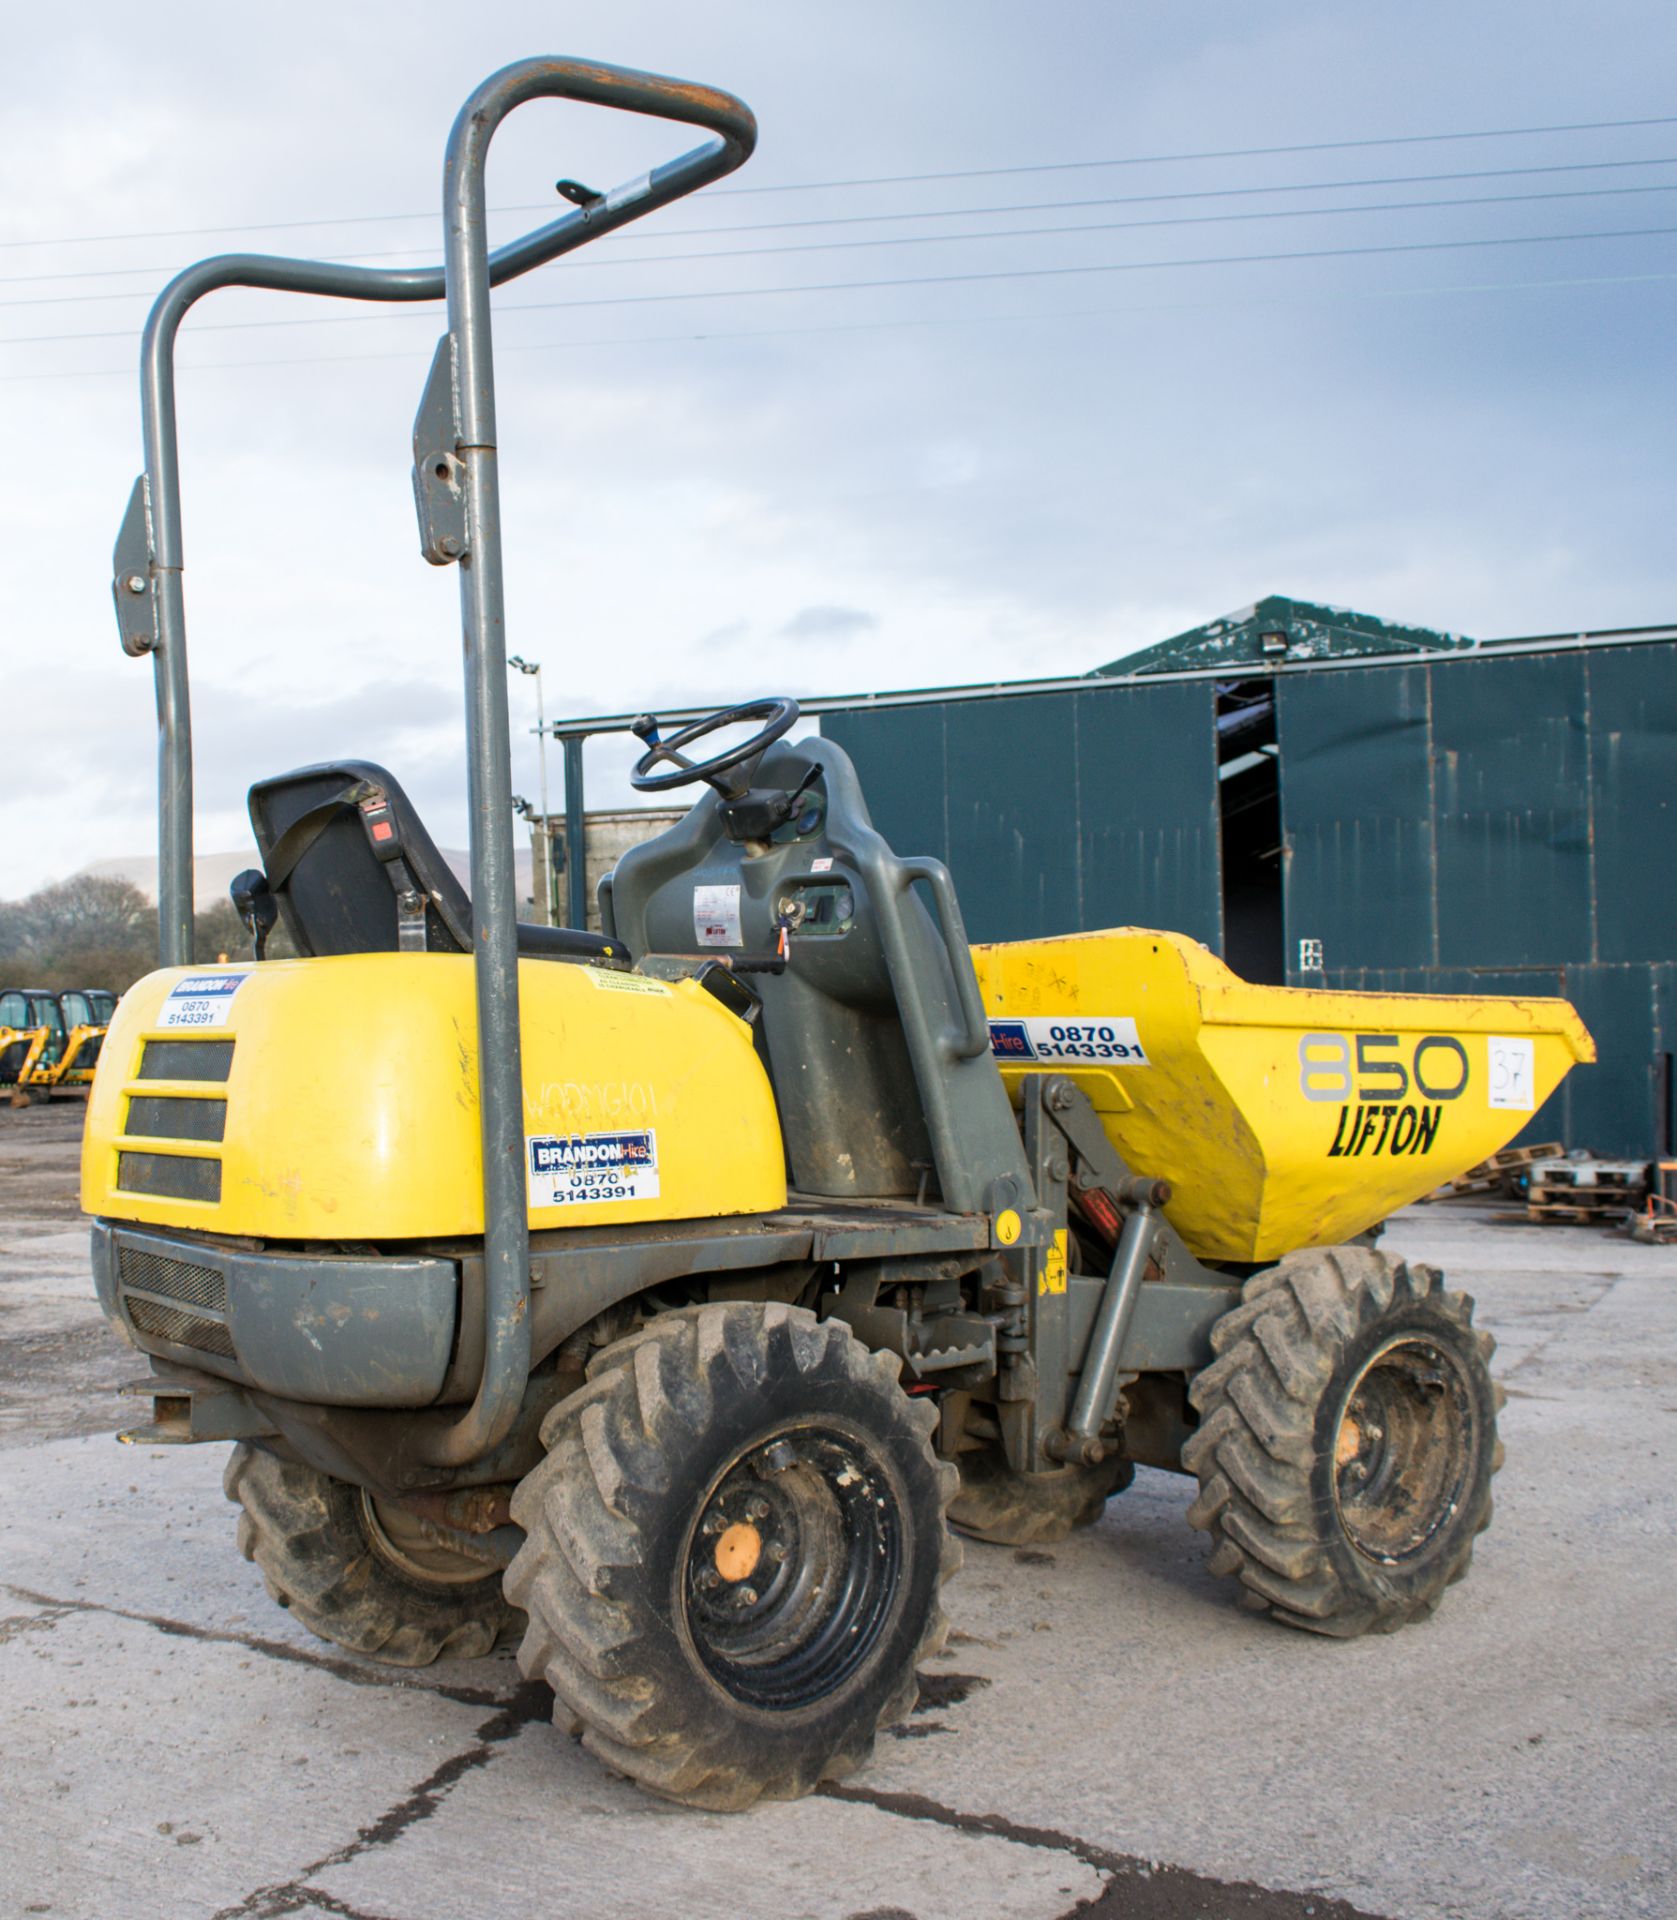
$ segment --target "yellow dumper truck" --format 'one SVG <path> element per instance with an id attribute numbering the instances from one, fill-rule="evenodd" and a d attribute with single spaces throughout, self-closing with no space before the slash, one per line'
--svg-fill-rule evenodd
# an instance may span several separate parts
<path id="1" fill-rule="evenodd" d="M 1370 1242 L 1383 1216 L 1504 1143 L 1591 1043 L 1565 1003 L 1317 994 L 1247 986 L 1192 942 L 1140 929 L 970 949 L 950 873 L 881 839 L 844 752 L 796 732 L 796 702 L 765 698 L 664 734 L 645 717 L 634 785 L 695 795 L 679 822 L 623 856 L 601 889 L 602 932 L 520 926 L 515 920 L 489 288 L 732 169 L 754 145 L 750 111 L 718 90 L 572 60 L 540 59 L 491 76 L 463 107 L 446 152 L 446 266 L 389 270 L 235 255 L 191 267 L 162 294 L 146 333 L 146 464 L 118 542 L 114 587 L 124 646 L 153 660 L 162 720 L 160 969 L 127 993 L 102 1044 L 82 1164 L 98 1289 L 111 1323 L 150 1359 L 144 1441 L 235 1442 L 226 1474 L 243 1550 L 298 1619 L 356 1653 L 413 1665 L 517 1637 L 523 1671 L 553 1688 L 555 1718 L 613 1769 L 674 1800 L 728 1810 L 853 1771 L 916 1697 L 916 1663 L 940 1646 L 957 1531 L 1025 1543 L 1089 1521 L 1143 1462 L 1197 1479 L 1192 1515 L 1248 1605 L 1331 1637 L 1394 1628 L 1433 1611 L 1489 1517 L 1499 1397 L 1469 1299 Z M 191 764 L 171 367 L 174 332 L 195 299 L 226 284 L 449 305 L 413 436 L 421 551 L 458 572 L 466 646 L 472 885 L 467 895 L 392 775 L 373 762 L 333 762 L 258 781 L 249 804 L 262 864 L 233 883 L 253 958 L 201 968 L 191 954 Z M 494 253 L 484 239 L 483 158 L 502 117 L 545 94 L 693 123 L 708 136 L 695 150 L 609 193 L 562 181 L 570 212 Z M 260 957 L 282 919 L 300 958 Z"/>

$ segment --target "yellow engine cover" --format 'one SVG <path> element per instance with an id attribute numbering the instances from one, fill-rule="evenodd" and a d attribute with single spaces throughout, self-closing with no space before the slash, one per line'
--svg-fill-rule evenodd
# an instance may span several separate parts
<path id="1" fill-rule="evenodd" d="M 82 1207 L 101 1217 L 281 1240 L 377 1241 L 483 1233 L 474 971 L 469 956 L 400 952 L 154 972 L 124 995 L 107 1034 L 90 1094 L 82 1163 Z M 519 962 L 529 1220 L 533 1229 L 708 1217 L 775 1209 L 785 1203 L 784 1157 L 772 1092 L 746 1025 L 693 981 L 666 983 L 576 964 L 529 960 Z"/>
<path id="2" fill-rule="evenodd" d="M 1004 1078 L 1013 1090 L 1026 1071 L 1067 1073 L 1083 1087 L 1117 1148 L 1138 1172 L 1168 1180 L 1175 1191 L 1166 1214 L 1200 1257 L 1266 1262 L 1294 1249 L 1344 1241 L 1504 1147 L 1575 1063 L 1595 1059 L 1594 1045 L 1574 1009 L 1563 1000 L 1331 992 L 1247 985 L 1199 943 L 1162 931 L 1121 930 L 974 948 L 973 956 Z"/>

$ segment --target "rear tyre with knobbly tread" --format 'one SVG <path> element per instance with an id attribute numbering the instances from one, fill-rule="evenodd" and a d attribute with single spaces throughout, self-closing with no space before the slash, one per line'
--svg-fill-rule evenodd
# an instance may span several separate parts
<path id="1" fill-rule="evenodd" d="M 522 1623 L 503 1596 L 500 1571 L 484 1564 L 479 1572 L 461 1556 L 433 1554 L 440 1565 L 458 1561 L 449 1578 L 429 1580 L 394 1562 L 359 1488 L 244 1442 L 235 1447 L 224 1474 L 224 1492 L 241 1508 L 237 1537 L 241 1553 L 259 1567 L 271 1597 L 320 1637 L 353 1652 L 393 1665 L 417 1668 L 441 1659 L 484 1656 Z"/>
<path id="2" fill-rule="evenodd" d="M 989 1543 L 1010 1546 L 1050 1545 L 1065 1540 L 1074 1529 L 1090 1526 L 1100 1519 L 1108 1499 L 1128 1487 L 1134 1476 L 1134 1463 L 1115 1455 L 1093 1467 L 1069 1466 L 1038 1474 L 1019 1473 L 1009 1466 L 998 1448 L 986 1447 L 959 1455 L 960 1489 L 949 1509 L 949 1523 L 962 1533 Z"/>
<path id="3" fill-rule="evenodd" d="M 1443 1289 L 1438 1272 L 1357 1245 L 1297 1252 L 1244 1283 L 1242 1302 L 1212 1328 L 1213 1361 L 1196 1376 L 1188 1392 L 1201 1424 L 1183 1448 L 1183 1467 L 1200 1481 L 1188 1520 L 1213 1536 L 1212 1571 L 1240 1580 L 1243 1605 L 1294 1626 L 1339 1638 L 1392 1630 L 1432 1614 L 1445 1588 L 1467 1574 L 1475 1539 L 1492 1518 L 1491 1479 L 1503 1461 L 1495 1423 L 1505 1395 L 1488 1374 L 1494 1339 L 1472 1326 L 1472 1299 Z"/>
<path id="4" fill-rule="evenodd" d="M 541 1430 L 548 1457 L 517 1488 L 511 1510 L 527 1537 L 506 1576 L 507 1595 L 528 1617 L 519 1666 L 554 1689 L 556 1715 L 604 1764 L 658 1795 L 710 1810 L 739 1810 L 762 1798 L 794 1798 L 865 1764 L 879 1730 L 904 1718 L 917 1698 L 916 1664 L 941 1650 L 946 1633 L 939 1588 L 961 1557 L 943 1519 L 958 1478 L 930 1449 L 935 1410 L 898 1386 L 899 1360 L 864 1348 L 845 1325 L 784 1304 L 721 1303 L 667 1312 L 594 1358 L 588 1384 L 549 1413 Z"/>

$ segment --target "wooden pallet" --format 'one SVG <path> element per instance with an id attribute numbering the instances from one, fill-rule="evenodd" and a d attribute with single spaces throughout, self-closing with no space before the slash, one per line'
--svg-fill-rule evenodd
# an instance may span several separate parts
<path id="1" fill-rule="evenodd" d="M 1501 1150 L 1426 1196 L 1426 1200 L 1433 1201 L 1469 1194 L 1501 1191 L 1504 1174 L 1537 1161 L 1560 1158 L 1566 1152 L 1562 1143 L 1554 1142 Z"/>
<path id="2" fill-rule="evenodd" d="M 1620 1203 L 1626 1195 L 1644 1195 L 1648 1188 L 1648 1163 L 1638 1161 L 1563 1160 L 1545 1166 L 1531 1174 L 1530 1191 L 1532 1199 L 1606 1194 Z"/>
<path id="3" fill-rule="evenodd" d="M 1527 1201 L 1526 1219 L 1539 1224 L 1600 1224 L 1607 1223 L 1635 1209 L 1634 1196 L 1622 1193 L 1604 1204 L 1579 1205 L 1575 1203 Z"/>
<path id="4" fill-rule="evenodd" d="M 1613 1161 L 1581 1158 L 1556 1161 L 1531 1170 L 1527 1203 L 1527 1219 L 1540 1223 L 1605 1224 L 1640 1210 L 1648 1190 L 1648 1164 L 1640 1161 Z"/>
<path id="5" fill-rule="evenodd" d="M 1526 1164 L 1538 1160 L 1563 1158 L 1565 1153 L 1564 1145 L 1558 1141 L 1522 1147 L 1506 1148 L 1494 1154 L 1481 1165 L 1502 1169 Z"/>

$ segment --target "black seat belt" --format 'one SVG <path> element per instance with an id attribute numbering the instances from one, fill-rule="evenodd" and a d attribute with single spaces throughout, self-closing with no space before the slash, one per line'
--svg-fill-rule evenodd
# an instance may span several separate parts
<path id="1" fill-rule="evenodd" d="M 265 864 L 269 890 L 276 894 L 285 888 L 302 859 L 324 832 L 343 812 L 358 810 L 369 845 L 393 889 L 397 910 L 397 945 L 399 951 L 424 951 L 428 947 L 425 896 L 407 863 L 387 794 L 372 782 L 353 782 L 305 811 L 278 837 Z"/>

